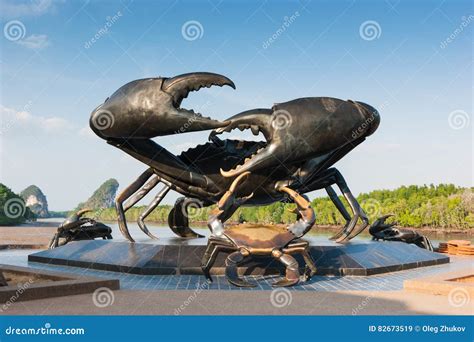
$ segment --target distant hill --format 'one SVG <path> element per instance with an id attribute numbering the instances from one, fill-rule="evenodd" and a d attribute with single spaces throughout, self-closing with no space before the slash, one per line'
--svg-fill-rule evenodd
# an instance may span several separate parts
<path id="1" fill-rule="evenodd" d="M 76 210 L 84 208 L 88 208 L 96 210 L 98 209 L 107 208 L 113 207 L 116 194 L 119 184 L 116 179 L 109 179 L 102 184 L 93 194 L 87 201 L 79 204 Z"/>
<path id="2" fill-rule="evenodd" d="M 22 197 L 14 193 L 11 189 L 4 185 L 5 184 L 0 183 L 0 226 L 11 225 L 17 225 L 23 223 L 27 220 L 35 219 L 35 216 L 28 207 L 25 206 L 25 202 Z"/>
<path id="3" fill-rule="evenodd" d="M 46 197 L 39 187 L 35 185 L 30 185 L 19 194 L 23 199 L 25 201 L 25 205 L 39 218 L 46 218 L 50 216 L 48 209 L 48 205 Z"/>

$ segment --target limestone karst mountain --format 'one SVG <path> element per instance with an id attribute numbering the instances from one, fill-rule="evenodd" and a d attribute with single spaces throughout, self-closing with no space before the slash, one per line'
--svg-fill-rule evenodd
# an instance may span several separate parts
<path id="1" fill-rule="evenodd" d="M 39 218 L 46 218 L 50 216 L 48 208 L 47 198 L 39 187 L 35 185 L 30 185 L 19 194 L 24 200 L 27 207 Z"/>
<path id="2" fill-rule="evenodd" d="M 77 209 L 86 208 L 94 209 L 94 210 L 113 207 L 116 194 L 119 184 L 117 180 L 112 178 L 106 181 L 96 190 L 94 192 L 90 198 L 85 202 L 79 204 Z"/>

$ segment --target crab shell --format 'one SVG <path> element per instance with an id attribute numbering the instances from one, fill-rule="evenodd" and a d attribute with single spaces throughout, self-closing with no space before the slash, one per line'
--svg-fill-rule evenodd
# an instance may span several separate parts
<path id="1" fill-rule="evenodd" d="M 286 227 L 254 225 L 256 226 L 248 225 L 238 226 L 229 227 L 224 233 L 225 236 L 234 243 L 237 248 L 242 248 L 246 250 L 251 254 L 270 254 L 275 249 L 281 249 L 297 238 L 294 234 L 288 231 Z"/>

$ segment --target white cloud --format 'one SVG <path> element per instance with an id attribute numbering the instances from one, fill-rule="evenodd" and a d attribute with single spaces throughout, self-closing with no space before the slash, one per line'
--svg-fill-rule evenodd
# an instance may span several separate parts
<path id="1" fill-rule="evenodd" d="M 1 119 L 0 124 L 0 135 L 5 135 L 11 133 L 15 133 L 19 134 L 24 133 L 24 129 L 30 128 L 29 129 L 46 133 L 57 133 L 73 129 L 73 125 L 63 118 L 57 117 L 46 117 L 33 115 L 29 112 L 25 110 L 17 110 L 0 105 L 0 115 Z"/>
<path id="2" fill-rule="evenodd" d="M 42 128 L 46 131 L 50 132 L 53 131 L 59 131 L 72 128 L 72 127 L 68 121 L 62 118 L 57 117 L 53 117 L 45 118 L 39 117 L 37 119 L 40 126 Z"/>
<path id="3" fill-rule="evenodd" d="M 79 135 L 83 137 L 96 137 L 96 136 L 93 132 L 89 126 L 83 126 L 79 131 Z"/>
<path id="4" fill-rule="evenodd" d="M 1 16 L 4 18 L 15 18 L 31 16 L 40 16 L 47 13 L 54 11 L 56 1 L 50 0 L 31 0 L 27 1 L 11 0 L 1 0 Z"/>
<path id="5" fill-rule="evenodd" d="M 42 49 L 50 45 L 50 43 L 48 39 L 48 36 L 43 34 L 33 34 L 23 39 L 17 41 L 16 43 L 27 48 L 37 50 Z"/>

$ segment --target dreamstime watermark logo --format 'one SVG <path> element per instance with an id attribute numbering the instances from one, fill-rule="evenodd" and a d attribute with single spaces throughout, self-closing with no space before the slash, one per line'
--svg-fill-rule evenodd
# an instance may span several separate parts
<path id="1" fill-rule="evenodd" d="M 102 207 L 99 207 L 99 209 L 95 210 L 91 218 L 90 219 L 94 221 L 99 220 L 101 216 L 104 211 L 104 210 L 108 209 L 104 206 L 100 206 Z"/>
<path id="2" fill-rule="evenodd" d="M 440 43 L 440 49 L 444 49 L 458 37 L 464 30 L 466 28 L 470 25 L 470 23 L 474 21 L 474 15 L 469 15 L 468 17 L 464 16 L 461 19 L 461 23 L 445 40 Z"/>
<path id="3" fill-rule="evenodd" d="M 279 130 L 287 128 L 292 124 L 292 117 L 290 113 L 288 111 L 280 109 L 281 110 L 276 110 L 272 115 L 272 120 L 271 124 L 274 129 Z"/>
<path id="4" fill-rule="evenodd" d="M 369 20 L 362 23 L 359 28 L 359 34 L 361 38 L 367 41 L 371 41 L 380 38 L 380 37 L 382 33 L 382 29 L 380 25 L 377 21 Z"/>
<path id="5" fill-rule="evenodd" d="M 15 219 L 21 217 L 25 214 L 26 208 L 24 200 L 20 198 L 12 198 L 8 200 L 7 200 L 4 205 L 4 212 L 7 217 L 11 219 Z"/>
<path id="6" fill-rule="evenodd" d="M 88 49 L 105 35 L 109 32 L 109 30 L 123 15 L 121 11 L 118 11 L 117 13 L 112 16 L 108 16 L 107 15 L 105 24 L 97 31 L 93 37 L 86 42 L 84 44 L 84 49 Z"/>
<path id="7" fill-rule="evenodd" d="M 100 287 L 95 290 L 92 297 L 93 302 L 96 307 L 103 308 L 110 306 L 114 303 L 115 298 L 114 294 L 112 290 L 106 287 Z"/>
<path id="8" fill-rule="evenodd" d="M 352 313 L 352 315 L 357 315 L 365 309 L 370 303 L 372 299 L 372 297 L 370 296 L 365 297 L 362 301 L 357 307 L 353 308 Z"/>
<path id="9" fill-rule="evenodd" d="M 203 283 L 198 285 L 198 286 L 193 292 L 179 307 L 174 310 L 174 315 L 180 315 L 188 306 L 192 304 L 192 303 L 202 291 L 210 287 L 211 282 L 209 280 L 205 280 L 207 281 Z"/>
<path id="10" fill-rule="evenodd" d="M 26 29 L 24 25 L 21 21 L 15 20 L 14 20 L 7 22 L 4 26 L 4 35 L 7 40 L 12 41 L 18 41 L 24 38 L 26 34 Z"/>
<path id="11" fill-rule="evenodd" d="M 189 219 L 193 219 L 199 217 L 203 209 L 203 202 L 197 199 L 186 199 L 183 206 L 181 207 L 182 213 L 183 215 Z"/>
<path id="12" fill-rule="evenodd" d="M 262 44 L 263 49 L 267 49 L 268 48 L 289 28 L 291 24 L 293 24 L 300 15 L 301 14 L 297 11 L 290 16 L 286 16 L 283 18 L 284 20 L 282 25 L 265 41 Z"/>
<path id="13" fill-rule="evenodd" d="M 4 312 L 9 309 L 9 307 L 15 303 L 20 297 L 34 282 L 32 278 L 31 277 L 28 281 L 20 285 L 15 292 L 0 308 L 0 312 Z"/>
<path id="14" fill-rule="evenodd" d="M 199 21 L 193 20 L 192 20 L 185 22 L 182 26 L 181 31 L 183 38 L 189 41 L 193 41 L 202 38 L 204 33 L 204 29 L 202 25 Z"/>
<path id="15" fill-rule="evenodd" d="M 361 206 L 365 213 L 369 216 L 376 217 L 374 216 L 379 216 L 381 211 L 381 204 L 378 200 L 372 199 L 368 198 L 370 199 L 363 200 L 361 204 Z"/>
<path id="16" fill-rule="evenodd" d="M 283 307 L 291 305 L 292 301 L 292 293 L 286 288 L 279 288 L 272 290 L 272 291 L 270 295 L 270 301 L 272 305 L 273 306 L 277 308 L 283 308 Z"/>
<path id="17" fill-rule="evenodd" d="M 184 133 L 187 132 L 188 128 L 197 120 L 202 118 L 200 115 L 196 114 L 192 115 L 188 118 L 188 119 L 179 129 L 174 132 L 176 134 Z"/>
<path id="18" fill-rule="evenodd" d="M 101 109 L 100 110 L 96 112 L 93 116 L 92 121 L 93 126 L 99 130 L 103 130 L 111 128 L 114 124 L 115 120 L 114 116 L 110 111 Z"/>
<path id="19" fill-rule="evenodd" d="M 5 334 L 8 335 L 41 335 L 39 336 L 45 335 L 49 336 L 54 335 L 85 335 L 86 332 L 84 328 L 53 328 L 50 323 L 45 323 L 44 326 L 36 327 L 14 327 L 10 326 L 5 329 Z"/>
<path id="20" fill-rule="evenodd" d="M 359 137 L 366 132 L 370 125 L 375 119 L 378 114 L 375 112 L 371 112 L 370 116 L 365 119 L 365 121 L 354 130 L 352 132 L 352 138 L 355 139 Z"/>
<path id="21" fill-rule="evenodd" d="M 11 110 L 7 110 L 5 114 L 0 122 L 0 136 L 5 135 L 20 119 L 18 114 L 25 114 L 23 113 L 29 114 L 31 107 L 33 103 L 30 99 L 23 107 L 20 111 L 15 114 L 11 114 L 15 111 Z"/>
<path id="22" fill-rule="evenodd" d="M 468 113 L 462 110 L 456 110 L 452 112 L 451 112 L 448 117 L 448 123 L 451 128 L 455 130 L 459 130 L 469 126 L 470 120 Z"/>
<path id="23" fill-rule="evenodd" d="M 456 307 L 461 307 L 466 305 L 471 302 L 470 301 L 470 297 L 469 292 L 465 289 L 460 287 L 456 287 L 449 292 L 448 297 L 448 301 L 451 306 Z"/>

